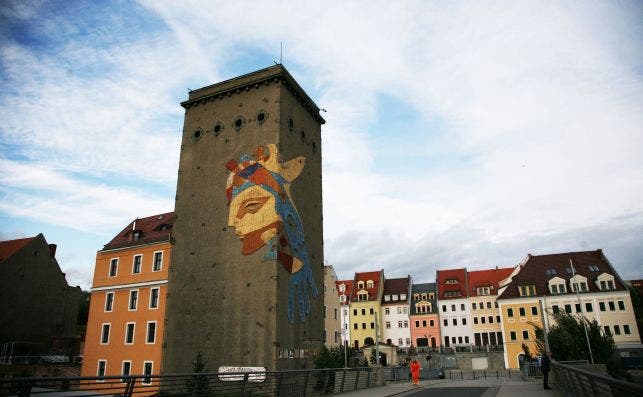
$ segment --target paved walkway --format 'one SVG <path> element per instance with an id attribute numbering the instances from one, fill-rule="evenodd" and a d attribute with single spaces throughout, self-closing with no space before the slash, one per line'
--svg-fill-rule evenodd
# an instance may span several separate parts
<path id="1" fill-rule="evenodd" d="M 537 380 L 525 381 L 519 378 L 509 379 L 506 378 L 496 379 L 485 379 L 472 380 L 433 380 L 421 381 L 420 386 L 416 387 L 409 383 L 389 383 L 383 387 L 371 388 L 353 392 L 345 393 L 342 396 L 353 397 L 374 397 L 401 396 L 415 392 L 423 389 L 429 391 L 433 388 L 453 388 L 488 387 L 489 389 L 484 393 L 484 397 L 511 397 L 515 396 L 528 397 L 563 397 L 563 393 L 556 389 L 550 390 L 544 390 L 542 386 L 542 380 Z"/>

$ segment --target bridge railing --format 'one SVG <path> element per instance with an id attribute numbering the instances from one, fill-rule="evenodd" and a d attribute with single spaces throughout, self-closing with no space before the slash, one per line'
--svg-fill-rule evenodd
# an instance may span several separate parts
<path id="1" fill-rule="evenodd" d="M 552 368 L 558 387 L 568 395 L 581 396 L 604 396 L 609 397 L 616 396 L 620 397 L 639 396 L 643 396 L 643 385 L 627 382 L 570 365 L 556 362 L 552 362 Z"/>
<path id="2" fill-rule="evenodd" d="M 20 397 L 33 395 L 78 396 L 121 396 L 125 397 L 140 396 L 202 396 L 221 395 L 242 397 L 260 395 L 283 396 L 320 396 L 357 390 L 379 386 L 375 368 L 360 368 L 278 371 L 274 372 L 218 373 L 203 373 L 156 375 L 135 375 L 86 377 L 0 378 L 0 396 L 16 396 Z"/>

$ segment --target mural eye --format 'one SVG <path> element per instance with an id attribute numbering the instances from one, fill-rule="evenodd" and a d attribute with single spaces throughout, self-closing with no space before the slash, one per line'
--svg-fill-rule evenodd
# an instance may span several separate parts
<path id="1" fill-rule="evenodd" d="M 245 202 L 244 208 L 246 212 L 254 214 L 255 213 L 262 207 L 263 203 L 259 201 L 250 201 L 246 203 Z"/>

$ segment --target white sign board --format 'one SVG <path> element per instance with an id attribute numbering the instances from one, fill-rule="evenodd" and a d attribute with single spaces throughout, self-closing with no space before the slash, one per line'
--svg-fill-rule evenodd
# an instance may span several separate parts
<path id="1" fill-rule="evenodd" d="M 243 381 L 247 372 L 248 374 L 248 381 L 253 382 L 264 382 L 266 379 L 266 367 L 246 367 L 224 366 L 220 366 L 218 370 L 218 377 L 220 381 Z"/>

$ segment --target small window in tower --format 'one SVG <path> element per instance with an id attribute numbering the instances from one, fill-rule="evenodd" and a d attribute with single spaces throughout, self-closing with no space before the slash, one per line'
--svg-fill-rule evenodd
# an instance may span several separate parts
<path id="1" fill-rule="evenodd" d="M 257 120 L 258 124 L 262 124 L 267 118 L 267 115 L 265 111 L 261 110 L 257 115 Z"/>
<path id="2" fill-rule="evenodd" d="M 302 130 L 300 130 L 300 138 L 302 142 L 305 142 L 305 132 L 302 128 Z"/>
<path id="3" fill-rule="evenodd" d="M 213 128 L 213 131 L 215 136 L 219 136 L 221 133 L 223 129 L 223 125 L 219 122 L 217 122 Z"/>
<path id="4" fill-rule="evenodd" d="M 314 155 L 316 152 L 316 144 L 313 140 L 312 145 L 312 151 Z"/>
<path id="5" fill-rule="evenodd" d="M 192 135 L 192 140 L 194 141 L 198 141 L 201 137 L 203 135 L 203 131 L 200 129 L 198 129 L 194 131 Z"/>
<path id="6" fill-rule="evenodd" d="M 289 118 L 288 123 L 289 129 L 292 130 L 293 130 L 294 126 L 294 122 L 292 118 Z"/>
<path id="7" fill-rule="evenodd" d="M 234 127 L 237 131 L 240 130 L 243 124 L 243 120 L 240 116 L 236 118 L 234 122 Z"/>

